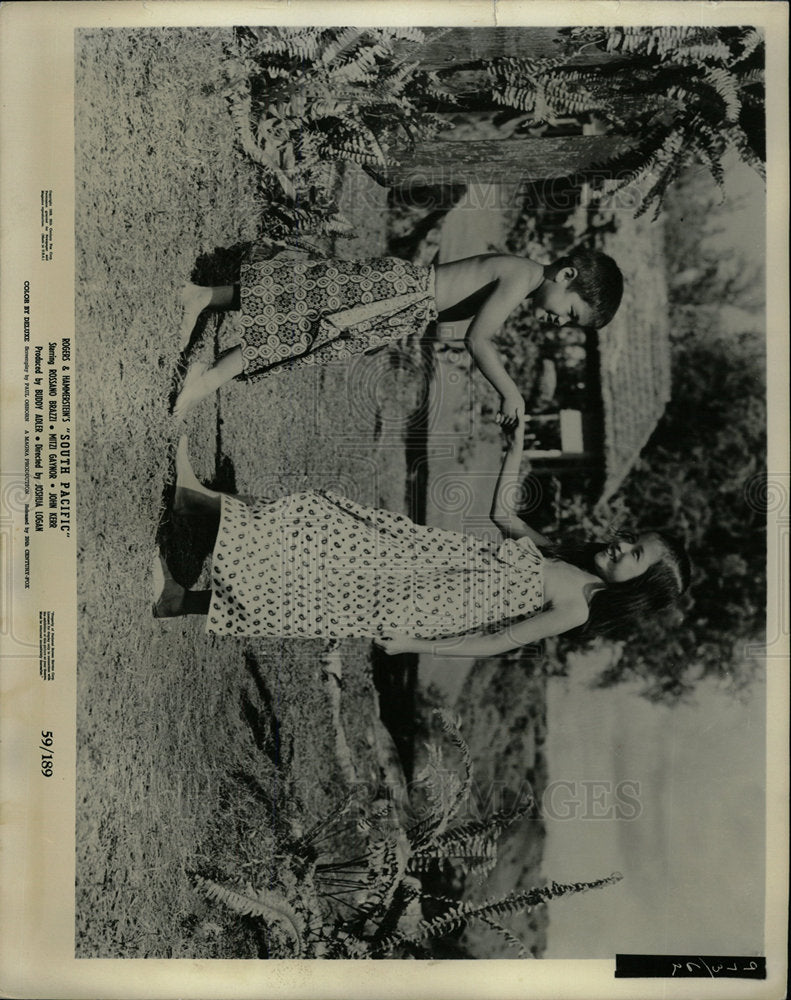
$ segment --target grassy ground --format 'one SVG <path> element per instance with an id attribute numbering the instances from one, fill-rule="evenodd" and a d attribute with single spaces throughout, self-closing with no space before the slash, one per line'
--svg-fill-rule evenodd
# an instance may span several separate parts
<path id="1" fill-rule="evenodd" d="M 484 816 L 489 810 L 517 808 L 532 796 L 540 803 L 548 778 L 544 746 L 546 735 L 546 665 L 541 656 L 477 661 L 464 684 L 456 708 L 464 720 L 465 730 L 475 762 L 475 783 L 469 807 Z M 542 883 L 542 863 L 546 829 L 537 805 L 527 815 L 505 831 L 498 844 L 498 864 L 483 882 L 475 878 L 466 879 L 464 896 L 471 899 L 495 898 L 513 891 L 522 891 Z M 545 906 L 509 918 L 506 922 L 534 957 L 541 957 L 546 947 L 547 926 L 552 915 Z M 462 939 L 463 944 L 475 957 L 514 958 L 517 954 L 497 932 L 481 924 L 467 927 Z"/>
<path id="2" fill-rule="evenodd" d="M 154 543 L 171 470 L 176 431 L 167 415 L 176 373 L 178 308 L 173 294 L 200 261 L 202 277 L 227 278 L 227 257 L 215 251 L 256 239 L 263 227 L 254 171 L 238 153 L 216 74 L 228 35 L 219 29 L 81 32 L 76 39 L 76 271 L 79 384 L 79 614 L 76 949 L 80 957 L 255 957 L 268 951 L 251 927 L 198 900 L 189 876 L 196 868 L 222 876 L 245 869 L 261 885 L 276 878 L 278 831 L 312 823 L 332 807 L 348 781 L 337 761 L 330 709 L 318 662 L 319 642 L 242 641 L 206 637 L 200 619 L 153 620 L 149 586 Z M 254 386 L 235 385 L 201 407 L 188 425 L 194 466 L 204 479 L 244 494 L 284 493 L 304 485 L 332 485 L 356 497 L 397 510 L 406 509 L 404 418 L 420 396 L 424 379 L 411 357 L 376 356 L 350 369 L 326 369 Z M 367 643 L 350 641 L 342 645 L 344 673 L 341 714 L 357 778 L 376 786 L 379 777 L 371 740 L 377 707 Z M 382 193 L 380 210 L 351 211 L 356 236 L 338 252 L 351 258 L 384 251 L 386 208 Z M 205 331 L 204 350 L 233 333 L 229 325 Z"/>

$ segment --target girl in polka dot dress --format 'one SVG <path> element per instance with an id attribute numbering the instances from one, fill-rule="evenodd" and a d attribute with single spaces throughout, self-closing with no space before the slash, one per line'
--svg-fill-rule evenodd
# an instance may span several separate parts
<path id="1" fill-rule="evenodd" d="M 415 524 L 404 516 L 364 506 L 328 491 L 299 492 L 274 501 L 243 502 L 235 497 L 206 490 L 191 471 L 184 437 L 179 441 L 174 511 L 184 517 L 212 518 L 215 528 L 211 591 L 190 591 L 177 584 L 160 556 L 161 592 L 153 611 L 158 618 L 198 613 L 206 616 L 206 631 L 212 634 L 293 637 L 368 637 L 389 653 L 431 653 L 476 657 L 492 656 L 573 629 L 614 636 L 631 623 L 672 604 L 689 583 L 689 564 L 683 549 L 669 537 L 651 532 L 550 555 L 550 542 L 523 522 L 509 504 L 522 460 L 524 419 L 510 436 L 493 501 L 491 517 L 506 539 L 497 550 L 474 536 Z"/>

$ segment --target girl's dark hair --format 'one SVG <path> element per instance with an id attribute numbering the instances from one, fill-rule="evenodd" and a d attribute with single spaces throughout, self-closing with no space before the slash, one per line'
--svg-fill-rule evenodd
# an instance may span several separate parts
<path id="1" fill-rule="evenodd" d="M 580 638 L 599 636 L 624 639 L 629 637 L 645 617 L 660 613 L 672 607 L 688 587 L 691 575 L 691 565 L 685 545 L 680 539 L 662 532 L 656 532 L 665 550 L 666 557 L 652 565 L 641 575 L 623 583 L 610 583 L 594 592 L 589 605 L 590 610 L 587 622 L 574 632 Z M 546 554 L 570 563 L 596 575 L 594 556 L 606 546 L 602 543 L 589 543 L 578 546 L 556 546 Z"/>

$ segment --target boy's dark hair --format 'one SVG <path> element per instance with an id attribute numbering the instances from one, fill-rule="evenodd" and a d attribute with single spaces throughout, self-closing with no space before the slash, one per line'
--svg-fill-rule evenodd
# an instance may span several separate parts
<path id="1" fill-rule="evenodd" d="M 555 262 L 554 266 L 559 270 L 566 267 L 574 267 L 578 274 L 568 287 L 571 291 L 576 291 L 592 310 L 593 316 L 592 326 L 598 329 L 611 321 L 621 303 L 624 283 L 622 274 L 614 259 L 601 251 L 578 248 Z"/>

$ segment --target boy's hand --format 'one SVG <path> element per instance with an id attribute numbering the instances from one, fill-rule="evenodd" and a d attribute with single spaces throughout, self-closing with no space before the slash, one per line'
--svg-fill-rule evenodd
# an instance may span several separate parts
<path id="1" fill-rule="evenodd" d="M 518 426 L 520 418 L 523 422 L 526 409 L 526 404 L 520 393 L 514 393 L 509 395 L 501 397 L 501 403 L 500 410 L 496 417 L 496 421 L 504 431 L 509 432 Z"/>

